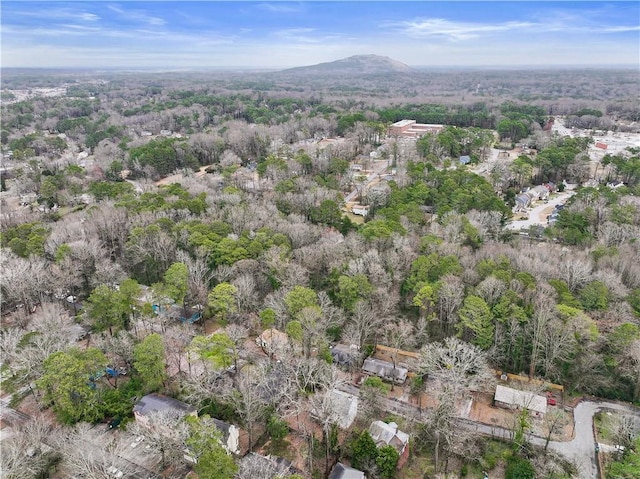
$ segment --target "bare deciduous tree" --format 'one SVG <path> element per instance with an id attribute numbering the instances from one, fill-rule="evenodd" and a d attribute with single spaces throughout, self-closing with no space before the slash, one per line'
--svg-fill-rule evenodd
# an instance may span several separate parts
<path id="1" fill-rule="evenodd" d="M 417 370 L 422 374 L 432 375 L 440 379 L 443 388 L 451 392 L 450 397 L 456 401 L 473 390 L 477 391 L 486 390 L 493 380 L 493 376 L 489 367 L 486 355 L 482 350 L 475 346 L 464 342 L 454 337 L 448 337 L 441 343 L 430 343 L 422 348 L 416 366 Z"/>
<path id="2" fill-rule="evenodd" d="M 383 330 L 383 338 L 386 346 L 392 348 L 390 355 L 393 366 L 393 376 L 395 379 L 399 351 L 404 348 L 410 346 L 414 343 L 414 330 L 413 326 L 408 320 L 401 319 L 396 322 L 390 322 L 384 325 Z M 395 381 L 392 381 L 392 391 L 394 387 Z"/>
<path id="3" fill-rule="evenodd" d="M 18 427 L 13 427 L 10 435 L 2 441 L 2 454 L 0 454 L 0 467 L 3 477 L 15 479 L 30 479 L 47 473 L 50 466 L 58 461 L 59 456 L 56 451 L 50 447 L 47 443 L 52 433 L 51 428 L 47 420 L 41 417 L 34 417 Z"/>
<path id="4" fill-rule="evenodd" d="M 259 422 L 264 418 L 266 411 L 266 402 L 264 396 L 264 388 L 263 383 L 264 377 L 259 370 L 253 369 L 245 369 L 238 374 L 235 379 L 235 388 L 228 385 L 221 388 L 220 392 L 225 399 L 235 405 L 236 410 L 238 414 L 242 419 L 248 435 L 250 451 L 253 447 L 253 443 L 255 439 L 255 429 Z"/>
<path id="5" fill-rule="evenodd" d="M 291 467 L 284 463 L 276 461 L 275 458 L 265 457 L 258 455 L 254 453 L 250 453 L 239 462 L 239 469 L 235 477 L 238 479 L 283 479 L 287 478 L 292 474 Z"/>
<path id="6" fill-rule="evenodd" d="M 110 479 L 121 473 L 125 477 L 138 473 L 136 465 L 123 458 L 129 444 L 119 440 L 114 436 L 106 448 L 102 436 L 104 432 L 85 423 L 80 423 L 71 428 L 61 429 L 55 436 L 55 443 L 63 458 L 63 467 L 67 472 L 69 476 L 89 477 L 99 479 Z"/>
<path id="7" fill-rule="evenodd" d="M 148 424 L 142 424 L 139 422 L 134 422 L 127 428 L 127 432 L 134 436 L 142 436 L 147 447 L 161 455 L 162 470 L 171 464 L 179 462 L 183 458 L 185 447 L 185 442 L 188 435 L 188 426 L 184 420 L 183 414 L 177 411 L 171 410 L 150 412 L 147 416 Z"/>
<path id="8" fill-rule="evenodd" d="M 372 341 L 376 333 L 384 322 L 384 318 L 376 314 L 370 303 L 362 300 L 356 303 L 351 317 L 347 322 L 343 334 L 343 338 L 347 343 L 357 345 L 360 352 L 362 349 L 367 342 Z"/>

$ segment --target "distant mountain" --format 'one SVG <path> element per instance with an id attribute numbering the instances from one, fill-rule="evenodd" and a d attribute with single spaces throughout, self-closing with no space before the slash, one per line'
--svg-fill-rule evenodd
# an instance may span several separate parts
<path id="1" fill-rule="evenodd" d="M 281 71 L 280 73 L 299 75 L 313 74 L 328 75 L 380 75 L 406 73 L 411 73 L 413 70 L 405 64 L 388 57 L 370 54 L 371 55 L 357 55 L 336 61 L 317 64 L 315 65 L 293 68 Z"/>

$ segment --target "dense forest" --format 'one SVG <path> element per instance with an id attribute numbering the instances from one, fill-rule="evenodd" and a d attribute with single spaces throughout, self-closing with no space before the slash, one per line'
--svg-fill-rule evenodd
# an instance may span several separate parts
<path id="1" fill-rule="evenodd" d="M 595 135 L 638 135 L 637 71 L 572 71 L 420 72 L 397 77 L 303 79 L 276 73 L 174 73 L 2 71 L 1 335 L 3 392 L 12 393 L 12 408 L 33 406 L 33 418 L 2 444 L 3 477 L 113 477 L 112 467 L 130 477 L 141 477 L 139 467 L 125 461 L 116 438 L 138 437 L 158 459 L 151 469 L 163 477 L 182 477 L 191 468 L 202 478 L 326 477 L 336 460 L 345 460 L 371 477 L 443 477 L 434 474 L 465 471 L 473 478 L 501 463 L 506 478 L 581 477 L 575 464 L 527 442 L 526 435 L 546 426 L 551 439 L 556 427 L 520 412 L 511 440 L 501 443 L 460 430 L 461 407 L 476 394 L 495 391 L 495 370 L 563 386 L 566 403 L 586 395 L 640 404 L 640 144 L 594 156 Z M 380 345 L 391 348 L 392 370 L 405 365 L 413 374 L 402 387 L 370 377 L 357 387 L 360 407 L 354 428 L 339 432 L 330 393 L 344 383 L 353 383 L 364 360 Z M 542 183 L 573 192 L 548 224 L 510 230 L 518 195 Z M 156 392 L 184 401 L 199 411 L 197 419 L 155 418 L 176 434 L 145 430 L 133 417 L 133 408 L 144 395 Z M 297 466 L 288 472 L 224 452 L 213 418 L 239 425 L 248 435 L 248 449 L 285 457 Z M 372 420 L 390 418 L 411 434 L 411 458 L 403 470 L 395 470 L 400 456 L 392 446 L 377 448 L 367 431 Z M 633 477 L 638 457 L 632 446 L 640 428 L 626 435 L 627 451 L 609 468 L 611 478 Z M 388 134 L 390 124 L 405 118 L 443 127 L 415 139 Z M 419 405 L 411 419 L 385 406 L 397 389 Z M 262 353 L 254 339 L 273 327 L 287 336 L 286 345 Z M 77 445 L 103 443 L 94 425 L 114 426 L 113 454 Z M 341 369 L 331 352 L 337 344 L 353 346 L 355 362 Z M 585 134 L 568 136 L 553 130 L 554 123 Z M 352 214 L 354 200 L 367 207 L 365 217 Z M 413 353 L 415 360 L 399 359 L 399 350 Z M 431 396 L 430 406 L 422 408 L 422 395 Z"/>

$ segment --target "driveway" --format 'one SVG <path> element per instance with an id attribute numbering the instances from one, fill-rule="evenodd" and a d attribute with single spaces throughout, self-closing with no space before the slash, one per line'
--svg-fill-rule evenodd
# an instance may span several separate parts
<path id="1" fill-rule="evenodd" d="M 556 205 L 565 203 L 574 193 L 573 191 L 564 191 L 566 192 L 557 193 L 546 203 L 540 203 L 528 211 L 528 219 L 524 220 L 511 221 L 504 226 L 510 230 L 525 230 L 532 226 L 537 225 L 547 226 L 546 218 L 547 216 L 547 209 L 549 214 Z"/>

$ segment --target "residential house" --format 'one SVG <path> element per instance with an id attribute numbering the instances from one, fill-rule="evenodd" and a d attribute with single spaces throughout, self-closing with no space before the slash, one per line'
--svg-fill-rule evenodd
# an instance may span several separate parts
<path id="1" fill-rule="evenodd" d="M 532 196 L 529 192 L 525 192 L 516 196 L 515 200 L 515 204 L 514 211 L 523 211 L 530 206 L 533 200 Z"/>
<path id="2" fill-rule="evenodd" d="M 285 333 L 273 328 L 263 331 L 256 339 L 256 343 L 262 348 L 264 352 L 270 356 L 276 355 L 290 348 L 289 336 Z"/>
<path id="3" fill-rule="evenodd" d="M 197 416 L 197 409 L 191 405 L 170 397 L 155 393 L 153 393 L 142 397 L 134 407 L 133 411 L 136 422 L 140 423 L 146 427 L 151 428 L 156 426 L 153 422 L 153 414 L 171 414 L 177 417 L 192 416 Z"/>
<path id="4" fill-rule="evenodd" d="M 406 380 L 408 373 L 408 369 L 397 364 L 394 369 L 393 363 L 373 358 L 367 358 L 364 362 L 362 367 L 363 371 L 371 375 L 374 375 L 386 380 L 395 382 L 397 384 L 403 384 Z"/>
<path id="5" fill-rule="evenodd" d="M 341 428 L 344 429 L 348 429 L 354 421 L 356 417 L 358 408 L 358 397 L 336 389 L 333 389 L 329 394 L 328 399 L 330 402 L 330 408 L 333 413 L 333 422 Z M 312 413 L 312 415 L 317 416 L 317 414 Z"/>
<path id="6" fill-rule="evenodd" d="M 388 423 L 378 420 L 372 422 L 369 429 L 369 433 L 378 447 L 389 445 L 395 448 L 400 455 L 398 463 L 398 469 L 400 469 L 407 461 L 409 454 L 409 435 L 406 433 L 399 430 L 397 424 L 393 422 Z"/>
<path id="7" fill-rule="evenodd" d="M 550 192 L 549 189 L 542 185 L 539 185 L 531 189 L 530 191 L 534 194 L 533 198 L 536 199 L 544 200 L 548 198 Z"/>
<path id="8" fill-rule="evenodd" d="M 370 207 L 367 205 L 362 205 L 356 204 L 358 205 L 353 205 L 352 208 L 351 212 L 356 215 L 365 216 L 367 216 L 369 212 Z"/>
<path id="9" fill-rule="evenodd" d="M 342 344 L 338 344 L 331 347 L 330 351 L 334 364 L 345 367 L 350 367 L 354 366 L 357 362 L 359 353 L 357 346 L 353 345 L 350 346 Z"/>
<path id="10" fill-rule="evenodd" d="M 525 408 L 539 415 L 544 415 L 547 410 L 547 399 L 543 396 L 527 391 L 518 390 L 500 385 L 497 385 L 494 400 L 494 404 L 499 406 L 511 408 Z"/>
<path id="11" fill-rule="evenodd" d="M 366 479 L 364 472 L 350 467 L 338 462 L 333 468 L 328 478 L 329 479 Z"/>

